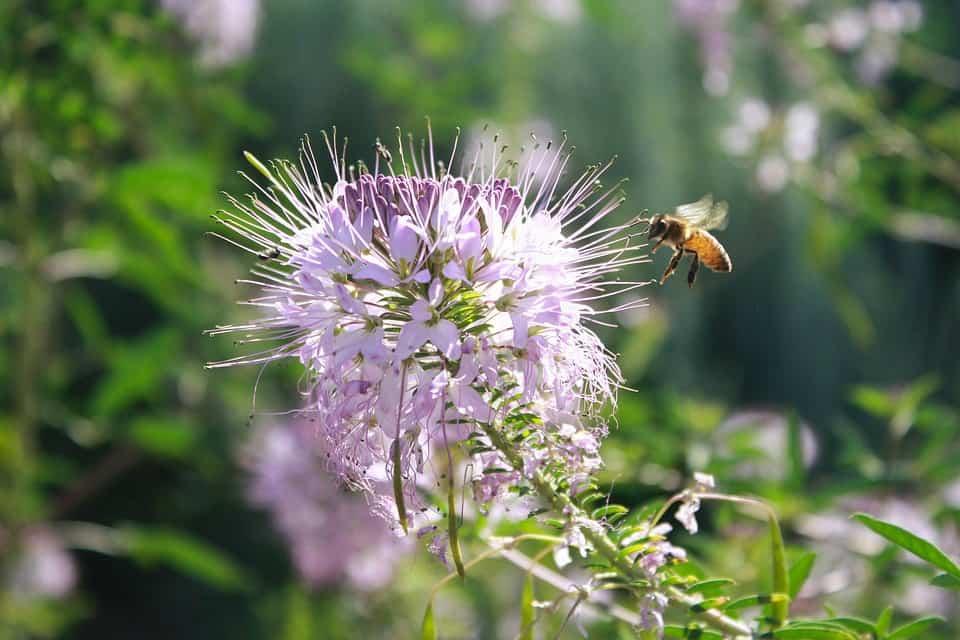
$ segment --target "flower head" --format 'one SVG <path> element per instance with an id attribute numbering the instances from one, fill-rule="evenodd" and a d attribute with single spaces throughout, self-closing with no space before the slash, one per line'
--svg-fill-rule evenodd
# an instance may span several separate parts
<path id="1" fill-rule="evenodd" d="M 315 438 L 329 469 L 349 487 L 364 492 L 374 511 L 405 530 L 414 514 L 426 508 L 416 482 L 433 463 L 435 453 L 462 443 L 472 458 L 476 494 L 489 502 L 524 480 L 489 443 L 490 434 L 507 439 L 524 464 L 523 476 L 543 470 L 574 480 L 599 467 L 598 447 L 606 429 L 597 416 L 598 406 L 613 399 L 621 377 L 612 356 L 585 323 L 603 314 L 592 303 L 642 285 L 604 279 L 624 266 L 644 261 L 628 232 L 629 224 L 605 228 L 600 223 L 622 202 L 617 190 L 598 183 L 611 164 L 592 166 L 562 193 L 558 185 L 569 158 L 564 144 L 522 152 L 520 164 L 506 163 L 499 147 L 479 151 L 461 176 L 448 172 L 430 144 L 389 153 L 380 145 L 374 168 L 348 166 L 335 141 L 327 140 L 336 181 L 325 185 L 307 140 L 298 165 L 278 161 L 269 168 L 249 157 L 270 183 L 245 203 L 232 198 L 234 209 L 219 217 L 260 260 L 250 281 L 261 293 L 248 302 L 263 312 L 254 322 L 218 328 L 210 333 L 241 333 L 247 341 L 273 343 L 267 349 L 213 366 L 298 358 L 309 373 L 309 412 L 316 425 Z"/>

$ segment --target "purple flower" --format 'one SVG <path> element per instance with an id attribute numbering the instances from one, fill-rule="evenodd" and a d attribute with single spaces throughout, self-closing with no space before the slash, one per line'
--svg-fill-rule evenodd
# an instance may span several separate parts
<path id="1" fill-rule="evenodd" d="M 60 538 L 55 532 L 41 525 L 37 525 L 23 532 L 20 540 L 21 546 L 21 553 L 13 563 L 11 576 L 13 593 L 26 597 L 52 598 L 57 599 L 65 597 L 73 590 L 77 580 L 77 572 L 75 564 Z"/>
<path id="2" fill-rule="evenodd" d="M 289 546 L 294 564 L 303 578 L 314 586 L 340 585 L 344 581 L 356 590 L 371 590 L 384 586 L 392 576 L 396 561 L 411 547 L 382 528 L 375 526 L 368 507 L 360 496 L 345 491 L 325 469 L 310 423 L 303 422 L 285 426 L 272 426 L 256 434 L 246 448 L 247 465 L 251 473 L 248 497 L 253 504 L 266 508 Z"/>
<path id="3" fill-rule="evenodd" d="M 739 5 L 739 0 L 673 0 L 673 10 L 678 21 L 693 32 L 699 41 L 701 58 L 705 70 L 703 82 L 705 89 L 713 95 L 722 95 L 728 93 L 733 65 L 733 38 L 730 32 L 730 22 Z"/>
<path id="4" fill-rule="evenodd" d="M 390 156 L 382 148 L 372 171 L 347 172 L 333 140 L 328 142 L 337 182 L 324 185 L 308 142 L 298 164 L 276 163 L 270 169 L 250 159 L 271 185 L 247 202 L 231 199 L 234 208 L 220 219 L 260 261 L 247 283 L 259 288 L 259 295 L 247 302 L 262 312 L 253 322 L 217 328 L 210 333 L 240 333 L 243 341 L 267 345 L 262 351 L 211 365 L 255 364 L 295 357 L 306 367 L 310 383 L 307 413 L 313 419 L 316 448 L 329 471 L 350 488 L 364 492 L 373 511 L 396 526 L 421 528 L 426 502 L 418 484 L 437 453 L 482 450 L 487 453 L 473 457 L 474 493 L 481 501 L 494 500 L 538 471 L 569 479 L 571 491 L 600 466 L 598 448 L 607 431 L 599 416 L 600 405 L 613 400 L 621 379 L 613 357 L 584 322 L 643 303 L 633 299 L 607 310 L 594 309 L 593 303 L 638 288 L 642 283 L 604 280 L 624 266 L 646 261 L 627 235 L 630 223 L 605 229 L 601 224 L 622 201 L 616 190 L 598 186 L 610 163 L 591 167 L 563 192 L 558 184 L 569 157 L 564 143 L 523 155 L 530 163 L 505 163 L 498 145 L 477 153 L 463 178 L 447 172 L 430 144 L 419 153 L 402 149 Z M 516 469 L 488 440 L 494 431 L 509 439 L 524 468 Z M 381 157 L 393 164 L 381 169 Z"/>

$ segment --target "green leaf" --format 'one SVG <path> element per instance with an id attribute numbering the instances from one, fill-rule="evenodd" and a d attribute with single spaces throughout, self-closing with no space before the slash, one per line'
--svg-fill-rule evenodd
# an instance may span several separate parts
<path id="1" fill-rule="evenodd" d="M 752 606 L 772 604 L 776 605 L 781 603 L 785 603 L 789 602 L 789 597 L 784 593 L 775 593 L 773 594 L 757 594 L 739 598 L 732 601 L 724 607 L 724 610 L 735 610 Z"/>
<path id="2" fill-rule="evenodd" d="M 687 593 L 701 593 L 710 592 L 723 587 L 735 584 L 735 581 L 727 578 L 719 578 L 715 579 L 709 579 L 700 581 L 693 584 L 687 588 Z"/>
<path id="3" fill-rule="evenodd" d="M 890 625 L 892 621 L 893 611 L 893 606 L 887 606 L 878 617 L 875 626 L 877 635 L 882 638 L 886 636 L 889 631 Z"/>
<path id="4" fill-rule="evenodd" d="M 437 634 L 433 611 L 433 604 L 432 599 L 428 604 L 424 615 L 421 630 L 421 640 L 437 640 Z"/>
<path id="5" fill-rule="evenodd" d="M 120 531 L 124 545 L 131 557 L 147 566 L 156 565 L 164 565 L 224 590 L 244 590 L 250 585 L 248 579 L 238 565 L 224 553 L 205 542 L 182 532 L 163 528 L 127 527 Z"/>
<path id="6" fill-rule="evenodd" d="M 128 433 L 131 439 L 142 449 L 159 456 L 177 459 L 186 457 L 193 450 L 193 446 L 196 441 L 197 430 L 194 425 L 173 418 L 157 417 L 141 417 L 134 421 L 130 428 Z"/>
<path id="7" fill-rule="evenodd" d="M 894 524 L 877 519 L 867 514 L 857 512 L 852 517 L 889 541 L 954 577 L 960 579 L 960 567 L 934 544 Z"/>
<path id="8" fill-rule="evenodd" d="M 845 630 L 832 628 L 825 626 L 803 626 L 791 627 L 779 629 L 773 632 L 773 637 L 778 639 L 789 640 L 858 640 L 855 635 Z"/>
<path id="9" fill-rule="evenodd" d="M 928 616 L 913 621 L 895 630 L 888 636 L 887 640 L 905 640 L 916 636 L 927 630 L 931 626 L 944 622 L 942 618 L 935 616 Z"/>
<path id="10" fill-rule="evenodd" d="M 798 417 L 795 411 L 791 411 L 787 417 L 788 434 L 787 445 L 787 458 L 789 462 L 787 479 L 789 487 L 797 490 L 802 488 L 805 480 L 805 470 L 802 431 Z"/>
<path id="11" fill-rule="evenodd" d="M 521 616 L 520 620 L 521 628 L 518 640 L 534 640 L 534 625 L 536 620 L 534 606 L 534 595 L 533 578 L 531 574 L 527 574 L 524 584 L 521 599 Z"/>
<path id="12" fill-rule="evenodd" d="M 769 519 L 771 542 L 772 582 L 773 591 L 777 594 L 783 594 L 785 599 L 773 602 L 771 609 L 771 616 L 775 626 L 781 626 L 786 620 L 789 614 L 789 598 L 785 595 L 790 593 L 790 584 L 787 566 L 785 546 L 779 524 L 775 516 L 771 512 Z"/>
<path id="13" fill-rule="evenodd" d="M 875 634 L 877 629 L 874 624 L 868 620 L 860 618 L 840 616 L 842 617 L 834 617 L 824 621 L 841 625 L 858 633 Z"/>
<path id="14" fill-rule="evenodd" d="M 611 504 L 594 510 L 591 515 L 592 519 L 599 520 L 607 519 L 614 516 L 628 513 L 628 508 L 615 504 Z"/>
<path id="15" fill-rule="evenodd" d="M 809 576 L 816 559 L 816 554 L 812 552 L 806 552 L 796 560 L 790 568 L 788 576 L 789 580 L 789 588 L 788 592 L 792 599 L 798 595 Z"/>
<path id="16" fill-rule="evenodd" d="M 706 640 L 723 640 L 723 634 L 697 626 L 664 625 L 664 636 L 667 637 L 687 639 Z"/>
<path id="17" fill-rule="evenodd" d="M 943 573 L 936 576 L 931 580 L 930 584 L 943 588 L 960 591 L 960 578 L 949 574 Z"/>

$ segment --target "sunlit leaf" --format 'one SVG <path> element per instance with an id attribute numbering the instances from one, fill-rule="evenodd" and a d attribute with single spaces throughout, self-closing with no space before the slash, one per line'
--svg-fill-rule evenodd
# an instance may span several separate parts
<path id="1" fill-rule="evenodd" d="M 809 576 L 816 559 L 816 554 L 812 552 L 804 552 L 791 566 L 789 570 L 789 594 L 793 599 L 798 595 Z"/>
<path id="2" fill-rule="evenodd" d="M 709 579 L 696 582 L 687 588 L 687 593 L 707 593 L 735 584 L 735 581 L 725 578 L 718 578 L 716 579 Z"/>
<path id="3" fill-rule="evenodd" d="M 147 566 L 160 565 L 167 566 L 216 587 L 227 590 L 245 589 L 248 585 L 248 580 L 238 565 L 224 553 L 207 543 L 183 532 L 165 528 L 151 528 L 130 526 L 120 530 L 125 549 L 132 558 Z"/>
<path id="4" fill-rule="evenodd" d="M 913 621 L 895 630 L 888 636 L 887 640 L 906 640 L 917 636 L 925 631 L 932 626 L 944 622 L 942 618 L 934 616 L 928 616 Z"/>
<path id="5" fill-rule="evenodd" d="M 878 617 L 875 625 L 876 633 L 881 637 L 885 637 L 889 631 L 892 620 L 893 612 L 893 606 L 887 606 Z"/>
<path id="6" fill-rule="evenodd" d="M 856 513 L 852 517 L 889 541 L 956 578 L 960 578 L 960 567 L 934 544 L 894 524 L 880 520 L 864 513 Z"/>
<path id="7" fill-rule="evenodd" d="M 532 575 L 528 574 L 524 582 L 521 598 L 521 617 L 520 622 L 521 626 L 518 640 L 534 640 L 535 611 L 533 606 L 534 600 L 534 594 L 533 579 Z"/>
<path id="8" fill-rule="evenodd" d="M 943 573 L 936 576 L 931 580 L 930 584 L 943 588 L 960 591 L 960 578 L 950 574 Z"/>
<path id="9" fill-rule="evenodd" d="M 437 632 L 435 624 L 432 599 L 428 604 L 423 617 L 420 636 L 422 640 L 437 640 Z"/>
<path id="10" fill-rule="evenodd" d="M 136 419 L 128 430 L 129 437 L 143 450 L 160 456 L 174 458 L 181 458 L 190 453 L 196 440 L 197 430 L 195 426 L 187 422 L 173 418 L 163 417 L 145 417 Z"/>

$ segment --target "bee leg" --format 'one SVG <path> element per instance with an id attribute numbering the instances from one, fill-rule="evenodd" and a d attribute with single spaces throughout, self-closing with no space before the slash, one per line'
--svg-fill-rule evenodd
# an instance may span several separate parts
<path id="1" fill-rule="evenodd" d="M 663 243 L 665 239 L 665 237 L 661 237 L 655 244 L 652 249 L 650 253 L 655 253 L 657 250 Z"/>
<path id="2" fill-rule="evenodd" d="M 691 289 L 694 284 L 699 269 L 700 263 L 699 257 L 697 253 L 693 252 L 693 258 L 691 262 L 690 267 L 688 274 L 688 285 Z"/>
<path id="3" fill-rule="evenodd" d="M 673 255 L 663 275 L 660 280 L 660 285 L 663 285 L 666 280 L 676 269 L 683 254 L 683 248 L 678 248 Z"/>

